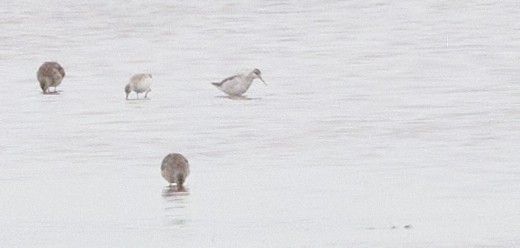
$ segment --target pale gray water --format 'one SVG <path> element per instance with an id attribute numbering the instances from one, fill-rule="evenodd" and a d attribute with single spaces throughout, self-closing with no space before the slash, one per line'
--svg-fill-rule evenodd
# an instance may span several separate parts
<path id="1" fill-rule="evenodd" d="M 520 12 L 515 1 L 476 1 L 457 3 L 450 1 L 265 1 L 206 3 L 164 3 L 160 1 L 93 1 L 15 1 L 0 3 L 0 70 L 3 93 L 0 99 L 0 246 L 5 247 L 512 247 L 520 245 L 520 86 Z M 223 94 L 210 84 L 244 68 L 260 68 L 268 86 L 256 81 L 247 94 L 252 100 L 235 101 L 219 97 Z M 191 174 L 186 183 L 188 193 L 171 193 L 160 175 L 160 162 L 169 152 L 180 152 L 190 160 Z M 67 75 L 59 88 L 61 95 L 42 95 L 35 77 L 37 68 L 46 60 L 56 60 L 64 66 Z M 153 73 L 151 100 L 125 101 L 124 87 L 130 75 L 140 72 Z"/>

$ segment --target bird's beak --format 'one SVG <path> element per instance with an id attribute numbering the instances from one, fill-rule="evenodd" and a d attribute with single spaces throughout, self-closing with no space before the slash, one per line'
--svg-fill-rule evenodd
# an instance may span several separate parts
<path id="1" fill-rule="evenodd" d="M 258 75 L 258 77 L 267 87 L 267 84 L 260 75 L 259 77 Z"/>

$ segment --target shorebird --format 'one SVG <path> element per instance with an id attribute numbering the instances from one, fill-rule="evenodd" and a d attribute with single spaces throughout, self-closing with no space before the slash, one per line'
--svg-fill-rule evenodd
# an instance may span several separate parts
<path id="1" fill-rule="evenodd" d="M 163 160 L 161 166 L 161 173 L 163 178 L 167 180 L 170 183 L 170 187 L 174 182 L 178 188 L 182 188 L 185 181 L 189 174 L 189 164 L 187 160 L 183 155 L 176 153 L 171 153 L 166 156 Z"/>
<path id="2" fill-rule="evenodd" d="M 139 93 L 141 93 L 145 92 L 145 98 L 147 98 L 147 94 L 152 90 L 150 88 L 152 80 L 152 75 L 150 74 L 146 74 L 142 73 L 140 74 L 136 74 L 131 77 L 128 84 L 125 86 L 126 98 L 127 100 L 129 95 L 132 91 L 136 92 L 137 98 L 138 100 L 139 98 Z"/>
<path id="3" fill-rule="evenodd" d="M 64 71 L 63 67 L 56 62 L 44 62 L 39 68 L 37 72 L 37 78 L 40 84 L 41 89 L 42 89 L 44 94 L 52 93 L 49 90 L 50 87 L 54 87 L 53 93 L 57 93 L 56 88 L 60 84 L 63 79 L 65 75 L 65 71 Z"/>
<path id="4" fill-rule="evenodd" d="M 226 78 L 220 82 L 213 82 L 212 84 L 225 93 L 231 96 L 240 96 L 246 92 L 251 85 L 254 79 L 258 78 L 266 85 L 268 84 L 262 79 L 260 69 L 255 69 L 251 71 L 252 72 L 239 74 Z"/>

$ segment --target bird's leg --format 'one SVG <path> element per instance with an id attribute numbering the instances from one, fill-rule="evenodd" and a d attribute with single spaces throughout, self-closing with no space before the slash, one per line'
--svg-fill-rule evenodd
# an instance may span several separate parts
<path id="1" fill-rule="evenodd" d="M 147 94 L 151 91 L 149 90 L 147 91 L 146 92 L 144 98 L 147 98 Z"/>
<path id="2" fill-rule="evenodd" d="M 139 95 L 137 94 L 140 94 L 136 92 L 137 98 L 138 99 L 139 99 Z"/>

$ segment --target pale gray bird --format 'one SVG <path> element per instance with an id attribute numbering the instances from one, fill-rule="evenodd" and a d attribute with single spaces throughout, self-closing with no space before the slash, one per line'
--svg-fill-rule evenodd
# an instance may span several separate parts
<path id="1" fill-rule="evenodd" d="M 42 89 L 44 94 L 52 93 L 49 90 L 50 87 L 54 87 L 53 93 L 56 93 L 56 88 L 62 81 L 65 76 L 65 72 L 62 66 L 56 62 L 44 62 L 39 68 L 37 72 L 37 78 L 40 84 L 41 89 Z"/>
<path id="2" fill-rule="evenodd" d="M 177 187 L 182 187 L 184 183 L 190 172 L 188 160 L 182 155 L 177 153 L 171 153 L 166 156 L 163 160 L 161 166 L 161 171 L 162 177 L 166 180 L 171 184 L 175 183 Z"/>
<path id="3" fill-rule="evenodd" d="M 150 87 L 152 82 L 152 75 L 150 74 L 140 73 L 142 74 L 136 74 L 131 77 L 128 84 L 125 86 L 126 98 L 127 100 L 129 95 L 132 91 L 136 92 L 137 98 L 138 100 L 139 98 L 139 93 L 141 93 L 145 92 L 145 98 L 147 98 L 147 94 L 151 91 Z"/>
<path id="4" fill-rule="evenodd" d="M 260 69 L 255 69 L 248 73 L 243 73 L 228 77 L 218 83 L 214 81 L 212 84 L 225 93 L 231 96 L 240 96 L 246 92 L 251 85 L 254 79 L 258 78 L 266 85 L 268 84 L 262 79 Z"/>

